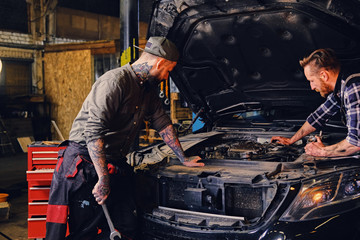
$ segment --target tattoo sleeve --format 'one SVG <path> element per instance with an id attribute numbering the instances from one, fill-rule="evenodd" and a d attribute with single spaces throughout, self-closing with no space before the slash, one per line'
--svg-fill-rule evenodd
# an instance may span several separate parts
<path id="1" fill-rule="evenodd" d="M 179 140 L 176 134 L 175 130 L 172 125 L 170 125 L 166 127 L 166 128 L 159 132 L 160 135 L 166 144 L 170 147 L 181 162 L 184 162 L 186 157 L 182 148 Z"/>
<path id="2" fill-rule="evenodd" d="M 105 154 L 104 145 L 104 140 L 102 139 L 97 139 L 88 143 L 88 148 L 89 154 L 91 158 L 98 176 L 100 184 L 101 185 L 99 189 L 102 195 L 106 195 L 109 191 L 109 175 L 107 167 Z"/>

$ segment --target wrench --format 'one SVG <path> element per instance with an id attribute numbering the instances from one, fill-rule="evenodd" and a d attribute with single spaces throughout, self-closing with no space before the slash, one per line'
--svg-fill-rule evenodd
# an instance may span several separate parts
<path id="1" fill-rule="evenodd" d="M 110 234 L 110 239 L 113 240 L 114 240 L 114 237 L 118 236 L 120 240 L 121 238 L 121 237 L 120 233 L 116 230 L 115 229 L 110 217 L 106 204 L 105 203 L 101 205 L 105 214 L 111 233 Z"/>

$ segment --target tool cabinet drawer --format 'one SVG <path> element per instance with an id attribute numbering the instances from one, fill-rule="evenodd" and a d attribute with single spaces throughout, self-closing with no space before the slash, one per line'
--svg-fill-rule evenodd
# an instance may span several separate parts
<path id="1" fill-rule="evenodd" d="M 29 188 L 34 187 L 39 187 L 50 186 L 51 184 L 52 177 L 54 169 L 48 169 L 44 170 L 40 169 L 41 170 L 36 170 L 28 171 L 26 172 L 27 176 L 28 186 Z"/>
<path id="2" fill-rule="evenodd" d="M 32 156 L 32 159 L 36 158 L 34 159 L 38 160 L 45 159 L 49 158 L 50 160 L 54 160 L 52 159 L 57 158 L 58 154 L 59 148 L 51 148 L 50 150 L 48 149 L 40 151 L 39 149 L 35 149 L 31 152 Z"/>
<path id="3" fill-rule="evenodd" d="M 32 160 L 32 164 L 35 165 L 45 165 L 43 164 L 52 165 L 56 165 L 57 161 L 57 153 L 56 151 L 54 156 L 37 156 L 33 156 Z M 37 155 L 39 155 L 38 153 Z"/>
<path id="4" fill-rule="evenodd" d="M 31 202 L 39 200 L 48 200 L 49 198 L 50 186 L 38 186 L 36 187 L 29 187 L 28 192 L 28 201 Z"/>
<path id="5" fill-rule="evenodd" d="M 64 149 L 65 147 L 66 146 L 58 147 L 56 143 L 51 145 L 43 144 L 45 142 L 36 142 L 33 144 L 28 146 L 28 168 L 29 170 L 35 167 L 39 169 L 40 168 L 54 168 L 57 162 L 58 152 L 60 149 Z"/>
<path id="6" fill-rule="evenodd" d="M 33 201 L 35 202 L 29 202 L 28 205 L 28 213 L 29 217 L 31 217 L 39 215 L 46 215 L 47 211 L 48 202 L 47 201 L 45 202 Z"/>
<path id="7" fill-rule="evenodd" d="M 46 234 L 46 216 L 37 216 L 29 218 L 28 219 L 28 238 L 44 238 Z"/>
<path id="8" fill-rule="evenodd" d="M 33 169 L 35 170 L 26 171 L 27 177 L 27 181 L 50 181 L 52 180 L 52 176 L 54 171 L 54 169 Z"/>

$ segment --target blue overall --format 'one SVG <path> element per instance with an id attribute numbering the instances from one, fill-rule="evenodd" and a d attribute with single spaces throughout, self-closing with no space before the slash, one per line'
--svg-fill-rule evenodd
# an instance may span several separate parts
<path id="1" fill-rule="evenodd" d="M 49 199 L 47 212 L 46 233 L 46 239 L 51 240 L 56 240 L 65 239 L 68 223 L 69 227 L 69 234 L 66 239 L 74 239 L 79 240 L 84 239 L 109 239 L 110 232 L 101 207 L 95 200 L 91 192 L 98 179 L 96 172 L 86 148 L 74 142 L 66 141 L 61 145 L 67 145 L 67 148 L 59 151 L 58 162 L 54 171 Z M 130 166 L 126 164 L 125 159 L 120 159 L 115 163 L 108 164 L 110 175 L 111 192 L 106 202 L 108 208 L 115 228 L 120 231 L 125 239 L 135 239 L 137 225 L 136 208 L 134 196 L 134 179 L 133 172 Z"/>

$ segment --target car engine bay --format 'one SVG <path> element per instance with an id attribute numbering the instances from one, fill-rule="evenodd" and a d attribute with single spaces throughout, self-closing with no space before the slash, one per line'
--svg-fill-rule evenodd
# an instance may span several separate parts
<path id="1" fill-rule="evenodd" d="M 253 161 L 266 161 L 287 162 L 291 162 L 295 160 L 304 152 L 302 147 L 297 146 L 289 146 L 266 142 L 262 143 L 250 139 L 248 140 L 239 140 L 236 138 L 223 143 L 218 145 L 205 147 L 203 151 L 201 151 L 199 155 L 204 159 L 233 159 Z"/>

